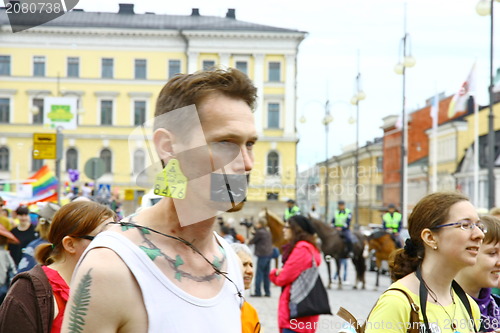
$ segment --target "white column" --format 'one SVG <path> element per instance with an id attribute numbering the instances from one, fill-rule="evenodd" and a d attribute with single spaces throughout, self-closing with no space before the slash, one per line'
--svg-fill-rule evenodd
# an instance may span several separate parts
<path id="1" fill-rule="evenodd" d="M 230 53 L 219 53 L 219 63 L 224 67 L 229 67 Z"/>
<path id="2" fill-rule="evenodd" d="M 192 73 L 197 71 L 198 69 L 198 59 L 199 53 L 197 52 L 188 52 L 188 73 Z"/>
<path id="3" fill-rule="evenodd" d="M 263 123 L 263 113 L 265 109 L 264 100 L 264 54 L 254 54 L 254 76 L 253 80 L 255 85 L 257 89 L 257 102 L 256 109 L 254 114 L 255 118 L 255 123 L 258 135 L 259 134 L 263 133 L 264 124 Z"/>
<path id="4" fill-rule="evenodd" d="M 296 72 L 295 55 L 286 55 L 285 90 L 284 119 L 285 120 L 284 127 L 284 136 L 293 136 L 295 131 L 296 95 L 295 83 L 296 79 Z"/>

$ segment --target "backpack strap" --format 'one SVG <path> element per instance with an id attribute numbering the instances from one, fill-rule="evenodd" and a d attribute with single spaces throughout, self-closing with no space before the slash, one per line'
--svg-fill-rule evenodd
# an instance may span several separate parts
<path id="1" fill-rule="evenodd" d="M 387 290 L 396 290 L 402 292 L 407 298 L 410 305 L 410 318 L 409 322 L 411 325 L 408 329 L 407 333 L 419 333 L 419 331 L 420 321 L 418 312 L 420 310 L 418 305 L 416 304 L 408 293 L 402 289 L 396 288 L 391 288 Z"/>
<path id="2" fill-rule="evenodd" d="M 418 312 L 420 310 L 418 305 L 416 304 L 408 293 L 402 289 L 396 288 L 388 288 L 384 293 L 391 290 L 395 290 L 400 292 L 404 294 L 408 300 L 410 307 L 410 315 L 409 322 L 411 325 L 406 332 L 410 333 L 419 333 L 420 320 Z M 338 316 L 343 319 L 347 322 L 354 328 L 357 333 L 364 333 L 365 331 L 367 322 L 365 321 L 362 325 L 358 321 L 349 311 L 342 307 L 340 307 L 337 313 Z M 370 311 L 367 320 L 375 307 L 377 303 L 376 302 Z"/>
<path id="3" fill-rule="evenodd" d="M 337 317 L 338 316 L 347 322 L 354 328 L 357 333 L 363 333 L 365 324 L 361 325 L 360 324 L 357 320 L 349 311 L 342 307 L 340 307 L 337 313 Z"/>
<path id="4" fill-rule="evenodd" d="M 462 303 L 465 307 L 467 311 L 474 328 L 474 332 L 477 332 L 477 329 L 472 312 L 471 306 L 466 294 L 460 285 L 454 280 L 452 282 L 452 287 L 453 289 L 459 297 Z"/>

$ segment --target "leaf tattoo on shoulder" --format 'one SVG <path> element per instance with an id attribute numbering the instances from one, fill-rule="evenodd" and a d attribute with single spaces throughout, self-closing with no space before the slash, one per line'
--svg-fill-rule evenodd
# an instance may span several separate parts
<path id="1" fill-rule="evenodd" d="M 70 310 L 69 331 L 71 333 L 81 333 L 85 324 L 85 317 L 87 313 L 89 307 L 90 301 L 90 287 L 92 282 L 92 278 L 90 274 L 92 269 L 90 269 L 81 279 L 75 291 L 73 299 L 74 304 L 72 306 Z"/>

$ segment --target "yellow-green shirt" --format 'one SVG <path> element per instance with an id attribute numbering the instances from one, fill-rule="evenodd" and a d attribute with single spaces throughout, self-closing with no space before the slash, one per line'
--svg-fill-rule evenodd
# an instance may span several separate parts
<path id="1" fill-rule="evenodd" d="M 376 305 L 368 318 L 365 333 L 406 333 L 410 315 L 410 306 L 408 300 L 404 294 L 399 291 L 388 291 L 381 295 Z M 455 303 L 442 307 L 438 304 L 427 302 L 427 307 L 426 312 L 429 324 L 433 333 L 444 333 L 453 332 L 468 333 L 474 331 L 472 324 L 469 325 L 469 316 L 465 307 L 460 300 L 457 294 L 453 291 Z M 390 286 L 390 288 L 398 288 L 407 292 L 412 298 L 415 304 L 420 307 L 420 303 L 419 296 L 413 293 L 406 287 L 397 281 Z M 480 326 L 480 311 L 478 306 L 472 298 L 467 295 L 471 306 L 473 316 L 477 326 L 478 330 Z M 456 330 L 453 330 L 450 324 L 453 319 L 456 325 Z M 419 311 L 419 318 L 421 323 L 423 323 L 423 317 L 421 311 Z M 439 330 L 432 327 L 439 326 Z"/>

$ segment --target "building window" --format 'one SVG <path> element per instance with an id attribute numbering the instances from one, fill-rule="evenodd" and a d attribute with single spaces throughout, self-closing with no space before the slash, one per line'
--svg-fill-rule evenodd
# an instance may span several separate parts
<path id="1" fill-rule="evenodd" d="M 33 61 L 33 76 L 40 77 L 44 77 L 45 75 L 45 56 L 34 56 Z"/>
<path id="2" fill-rule="evenodd" d="M 146 75 L 147 67 L 146 59 L 135 59 L 135 79 L 146 79 Z"/>
<path id="3" fill-rule="evenodd" d="M 268 103 L 268 128 L 279 128 L 280 121 L 280 105 L 277 103 Z"/>
<path id="4" fill-rule="evenodd" d="M 144 150 L 140 149 L 139 149 L 134 152 L 133 167 L 133 172 L 134 174 L 138 174 L 143 171 L 144 171 L 145 167 L 145 154 Z"/>
<path id="5" fill-rule="evenodd" d="M 281 63 L 279 62 L 269 62 L 268 67 L 268 81 L 271 82 L 280 82 L 281 80 L 281 71 L 280 66 L 281 68 Z"/>
<path id="6" fill-rule="evenodd" d="M 107 149 L 103 149 L 100 153 L 100 158 L 104 161 L 105 167 L 104 173 L 111 173 L 111 166 L 112 154 L 110 150 L 106 148 Z"/>
<path id="7" fill-rule="evenodd" d="M 236 61 L 235 65 L 236 69 L 237 69 L 243 73 L 247 75 L 248 75 L 248 62 L 246 61 Z"/>
<path id="8" fill-rule="evenodd" d="M 181 61 L 179 60 L 169 60 L 168 65 L 168 77 L 169 79 L 173 77 L 177 74 L 181 73 Z"/>
<path id="9" fill-rule="evenodd" d="M 376 158 L 376 164 L 377 170 L 376 170 L 378 173 L 382 173 L 383 171 L 383 157 L 380 156 Z"/>
<path id="10" fill-rule="evenodd" d="M 376 185 L 376 200 L 378 201 L 382 201 L 383 197 L 383 185 Z"/>
<path id="11" fill-rule="evenodd" d="M 144 124 L 146 120 L 146 101 L 134 101 L 134 125 L 138 126 L 139 125 Z"/>
<path id="12" fill-rule="evenodd" d="M 4 75 L 7 76 L 11 75 L 11 57 L 8 55 L 1 55 L 0 58 L 0 75 Z"/>
<path id="13" fill-rule="evenodd" d="M 44 99 L 39 99 L 37 98 L 32 100 L 33 121 L 31 122 L 34 124 L 43 124 L 44 116 Z"/>
<path id="14" fill-rule="evenodd" d="M 79 58 L 77 57 L 68 57 L 67 60 L 67 77 L 79 77 Z"/>
<path id="15" fill-rule="evenodd" d="M 279 193 L 275 192 L 267 192 L 267 200 L 270 201 L 275 201 L 279 199 Z"/>
<path id="16" fill-rule="evenodd" d="M 113 113 L 113 101 L 111 100 L 101 100 L 101 125 L 112 125 Z"/>
<path id="17" fill-rule="evenodd" d="M 69 169 L 77 170 L 78 168 L 78 154 L 76 149 L 74 148 L 69 148 L 66 152 L 66 171 L 71 170 Z"/>
<path id="18" fill-rule="evenodd" d="M 42 168 L 44 164 L 44 160 L 42 159 L 36 159 L 32 158 L 32 166 L 31 171 L 35 172 Z"/>
<path id="19" fill-rule="evenodd" d="M 9 151 L 7 147 L 0 147 L 0 171 L 8 171 L 9 169 Z"/>
<path id="20" fill-rule="evenodd" d="M 10 99 L 6 98 L 0 98 L 0 123 L 9 123 L 10 121 Z"/>
<path id="21" fill-rule="evenodd" d="M 213 68 L 214 66 L 215 68 L 215 61 L 211 60 L 204 60 L 202 64 L 203 71 L 204 70 L 209 70 Z"/>
<path id="22" fill-rule="evenodd" d="M 104 78 L 113 78 L 114 76 L 114 59 L 112 58 L 102 58 L 101 65 L 101 77 Z"/>
<path id="23" fill-rule="evenodd" d="M 275 152 L 270 152 L 267 156 L 267 174 L 270 175 L 278 175 L 279 173 L 279 157 L 277 153 Z"/>

